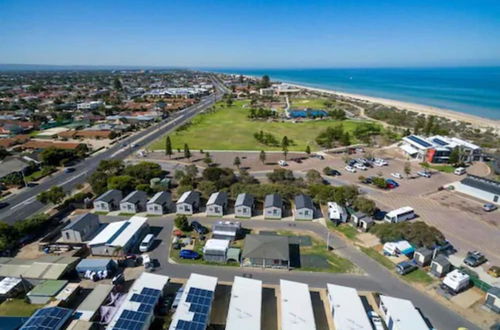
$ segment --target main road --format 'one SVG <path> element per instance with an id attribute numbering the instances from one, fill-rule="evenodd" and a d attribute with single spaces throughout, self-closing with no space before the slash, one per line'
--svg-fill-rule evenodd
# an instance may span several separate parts
<path id="1" fill-rule="evenodd" d="M 350 260 L 365 272 L 365 274 L 338 274 L 323 272 L 284 271 L 274 270 L 264 270 L 252 268 L 229 267 L 172 263 L 168 261 L 173 223 L 173 215 L 161 217 L 149 218 L 148 222 L 153 229 L 157 228 L 157 240 L 161 243 L 149 253 L 151 257 L 158 260 L 160 265 L 155 272 L 167 275 L 172 278 L 188 278 L 190 274 L 194 272 L 217 277 L 221 281 L 233 282 L 235 276 L 246 276 L 261 280 L 267 284 L 279 284 L 279 279 L 286 279 L 306 283 L 315 288 L 326 288 L 326 283 L 331 283 L 353 287 L 359 290 L 366 290 L 411 300 L 436 329 L 457 329 L 461 327 L 465 327 L 471 330 L 480 328 L 455 312 L 400 279 L 388 270 L 356 248 L 323 226 L 316 223 L 279 221 L 247 220 L 242 222 L 245 228 L 252 229 L 275 230 L 292 230 L 302 232 L 308 231 L 326 239 L 329 234 L 329 244 L 337 254 Z M 209 227 L 219 219 L 199 217 L 192 218 Z M 112 222 L 125 217 L 105 216 L 100 216 L 102 222 Z"/>
<path id="2" fill-rule="evenodd" d="M 217 91 L 216 93 L 205 97 L 198 103 L 192 106 L 177 112 L 168 118 L 118 142 L 114 145 L 91 156 L 83 160 L 74 167 L 75 171 L 71 173 L 59 172 L 44 180 L 39 184 L 33 187 L 24 188 L 21 192 L 10 196 L 2 200 L 2 202 L 8 203 L 8 206 L 0 210 L 0 221 L 11 224 L 24 219 L 41 211 L 47 206 L 36 200 L 36 196 L 40 193 L 49 189 L 54 186 L 61 186 L 65 192 L 69 192 L 78 185 L 84 183 L 87 179 L 95 170 L 98 166 L 101 160 L 110 159 L 123 159 L 135 152 L 139 150 L 131 146 L 137 144 L 144 146 L 155 140 L 189 120 L 201 111 L 209 107 L 222 97 L 223 93 L 227 91 L 226 87 L 221 84 L 219 80 L 213 79 Z"/>

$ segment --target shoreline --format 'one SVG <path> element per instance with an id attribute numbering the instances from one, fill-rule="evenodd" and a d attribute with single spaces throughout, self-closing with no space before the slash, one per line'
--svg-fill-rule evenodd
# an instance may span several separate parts
<path id="1" fill-rule="evenodd" d="M 500 120 L 491 119 L 460 112 L 455 110 L 445 109 L 427 105 L 408 102 L 378 97 L 374 97 L 365 95 L 337 91 L 333 89 L 321 88 L 309 86 L 289 81 L 277 79 L 282 83 L 297 88 L 319 93 L 329 94 L 352 99 L 363 102 L 377 103 L 403 110 L 411 111 L 426 115 L 433 115 L 446 118 L 455 121 L 459 121 L 469 123 L 476 128 L 493 128 L 498 133 L 500 130 Z M 249 75 L 242 75 L 245 77 L 253 79 L 259 79 L 261 78 Z"/>

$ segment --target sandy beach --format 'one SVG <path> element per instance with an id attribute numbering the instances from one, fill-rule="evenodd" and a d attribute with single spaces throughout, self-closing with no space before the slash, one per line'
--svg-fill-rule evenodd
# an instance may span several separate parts
<path id="1" fill-rule="evenodd" d="M 336 95 L 365 102 L 378 103 L 388 106 L 395 107 L 402 110 L 408 110 L 427 115 L 432 115 L 444 117 L 449 119 L 471 123 L 475 127 L 484 128 L 491 127 L 497 130 L 500 130 L 500 121 L 467 114 L 447 109 L 438 108 L 430 106 L 382 98 L 368 96 L 364 95 L 341 92 L 333 90 L 310 87 L 293 83 L 286 83 L 284 84 L 294 87 L 322 93 Z"/>

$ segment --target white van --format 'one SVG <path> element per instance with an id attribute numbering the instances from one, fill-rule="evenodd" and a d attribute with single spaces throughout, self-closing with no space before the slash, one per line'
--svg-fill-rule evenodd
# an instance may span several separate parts
<path id="1" fill-rule="evenodd" d="M 391 223 L 397 223 L 412 219 L 416 216 L 414 212 L 413 208 L 406 206 L 408 207 L 404 207 L 388 212 L 385 216 L 384 220 Z"/>
<path id="2" fill-rule="evenodd" d="M 466 173 L 466 169 L 462 167 L 458 167 L 460 168 L 456 168 L 454 171 L 454 174 L 457 175 L 462 175 Z"/>
<path id="3" fill-rule="evenodd" d="M 145 252 L 149 251 L 149 250 L 153 244 L 154 240 L 154 235 L 152 234 L 147 234 L 140 244 L 139 249 L 140 252 Z"/>

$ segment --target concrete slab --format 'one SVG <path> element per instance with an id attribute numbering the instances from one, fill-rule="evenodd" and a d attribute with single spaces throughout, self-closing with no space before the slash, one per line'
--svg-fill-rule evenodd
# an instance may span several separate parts
<path id="1" fill-rule="evenodd" d="M 456 295 L 449 300 L 453 302 L 453 303 L 465 309 L 470 307 L 479 301 L 483 299 L 484 299 L 484 293 L 481 292 L 483 291 L 477 290 L 473 288 Z"/>

